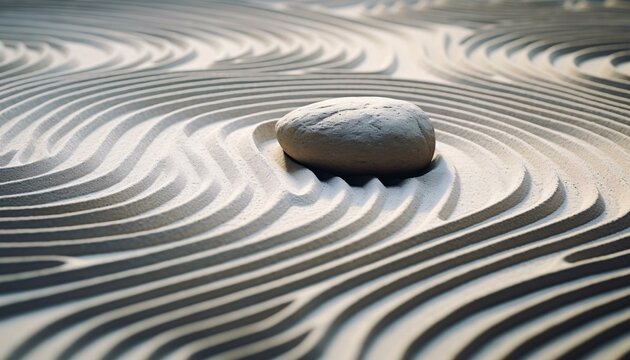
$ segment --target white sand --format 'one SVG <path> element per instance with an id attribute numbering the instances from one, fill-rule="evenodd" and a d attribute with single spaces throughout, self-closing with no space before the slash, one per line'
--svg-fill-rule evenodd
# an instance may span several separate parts
<path id="1" fill-rule="evenodd" d="M 627 44 L 629 9 L 512 3 L 474 7 L 469 1 L 446 5 L 404 2 L 366 7 L 347 0 L 322 5 L 179 1 L 172 5 L 152 2 L 66 3 L 43 1 L 39 3 L 3 3 L 0 15 L 0 278 L 0 359 L 180 358 L 301 357 L 392 359 L 400 357 L 488 359 L 521 355 L 543 358 L 592 354 L 608 357 L 629 352 L 630 247 L 628 243 L 630 216 L 630 104 Z M 414 178 L 328 177 L 286 159 L 275 138 L 274 122 L 295 107 L 341 96 L 384 96 L 420 103 L 435 125 L 437 142 L 434 167 Z"/>

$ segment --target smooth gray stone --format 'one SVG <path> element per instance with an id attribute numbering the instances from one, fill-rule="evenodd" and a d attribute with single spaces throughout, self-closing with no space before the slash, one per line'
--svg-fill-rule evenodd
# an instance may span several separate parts
<path id="1" fill-rule="evenodd" d="M 435 135 L 433 127 L 427 115 L 415 104 L 405 101 L 379 97 L 346 97 L 322 101 L 293 110 L 278 121 L 275 127 L 278 141 L 287 155 L 301 163 L 333 172 L 356 174 L 380 174 L 414 172 L 427 166 L 432 160 L 435 148 Z"/>

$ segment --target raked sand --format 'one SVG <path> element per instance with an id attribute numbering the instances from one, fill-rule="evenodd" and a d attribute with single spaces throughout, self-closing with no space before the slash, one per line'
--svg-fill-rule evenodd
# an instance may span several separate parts
<path id="1" fill-rule="evenodd" d="M 1 2 L 0 20 L 0 358 L 14 359 L 303 358 L 353 359 L 448 358 L 610 358 L 630 353 L 630 10 L 624 2 L 483 2 L 371 1 L 237 2 L 119 0 L 103 2 L 59 1 Z M 311 169 L 287 159 L 275 138 L 274 123 L 295 108 L 326 99 L 349 96 L 380 96 L 415 102 L 430 116 L 436 131 L 436 156 L 427 170 L 412 177 L 336 176 Z"/>

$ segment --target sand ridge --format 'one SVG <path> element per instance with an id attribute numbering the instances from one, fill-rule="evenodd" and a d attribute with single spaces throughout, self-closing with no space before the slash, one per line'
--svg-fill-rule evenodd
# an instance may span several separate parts
<path id="1" fill-rule="evenodd" d="M 365 6 L 353 1 L 326 2 L 324 7 L 305 3 L 112 1 L 99 3 L 55 2 L 1 5 L 0 120 L 0 334 L 12 340 L 0 350 L 0 358 L 127 358 L 288 357 L 369 358 L 562 356 L 627 354 L 630 292 L 628 248 L 630 143 L 627 40 L 629 9 L 600 6 L 574 7 L 569 3 L 472 5 L 468 2 L 429 6 L 418 3 Z M 410 178 L 338 177 L 305 168 L 284 156 L 274 136 L 274 122 L 295 108 L 328 98 L 346 96 L 385 96 L 418 103 L 434 122 L 437 142 L 435 163 L 420 176 Z"/>

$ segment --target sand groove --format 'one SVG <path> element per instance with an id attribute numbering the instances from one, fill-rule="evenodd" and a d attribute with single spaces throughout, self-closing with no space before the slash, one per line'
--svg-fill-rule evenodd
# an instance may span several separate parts
<path id="1" fill-rule="evenodd" d="M 456 1 L 441 5 L 410 1 L 305 1 L 297 3 L 244 1 L 122 1 L 1 3 L 0 20 L 0 332 L 8 341 L 0 350 L 1 358 L 248 358 L 479 358 L 628 356 L 630 332 L 630 38 L 630 8 L 624 2 L 541 2 L 536 4 Z M 294 108 L 333 96 L 385 96 L 416 102 L 433 118 L 437 137 L 437 154 L 430 168 L 409 178 L 340 177 L 309 169 L 284 156 L 272 132 L 275 121 Z"/>

